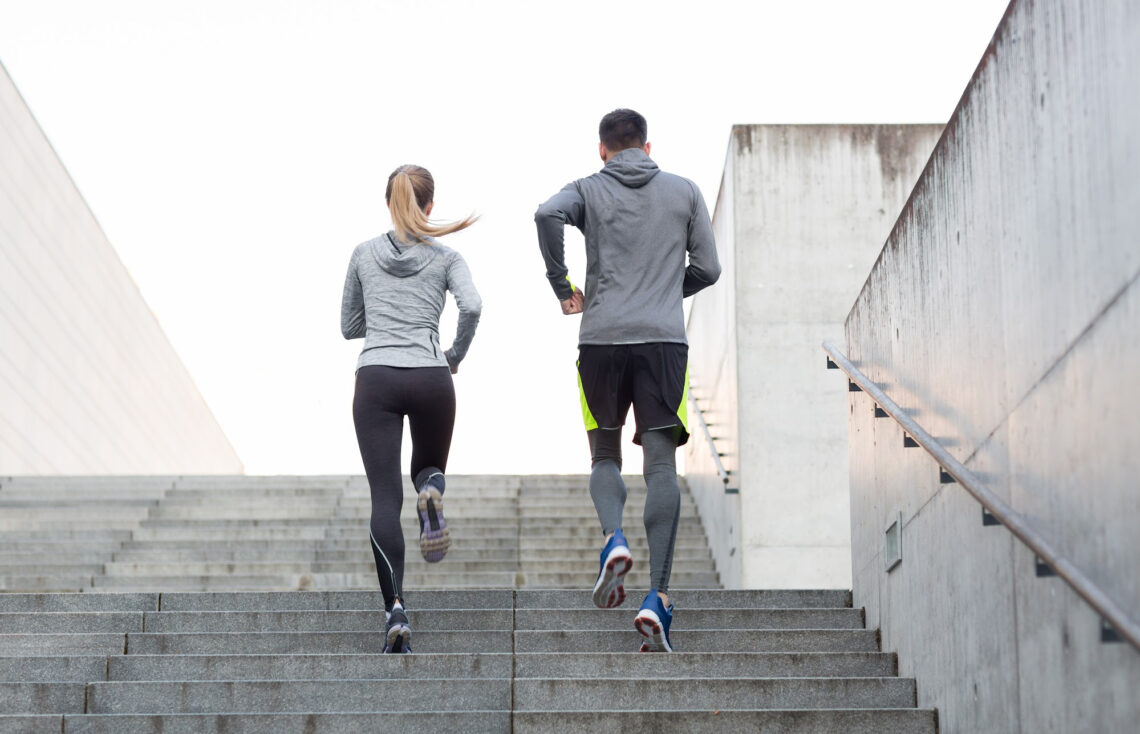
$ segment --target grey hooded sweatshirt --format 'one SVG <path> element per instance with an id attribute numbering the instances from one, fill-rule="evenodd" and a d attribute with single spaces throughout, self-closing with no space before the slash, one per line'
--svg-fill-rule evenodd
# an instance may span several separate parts
<path id="1" fill-rule="evenodd" d="M 457 366 L 463 359 L 473 338 L 481 313 L 481 299 L 473 284 L 469 269 L 459 253 L 430 238 L 424 244 L 400 242 L 392 231 L 385 235 L 359 244 L 352 254 L 344 286 L 341 317 L 342 334 L 347 339 L 365 337 L 364 348 L 359 358 L 357 368 L 369 365 L 402 367 Z M 452 346 L 444 352 L 439 345 L 439 320 L 448 290 L 452 292 L 459 310 L 457 333 Z"/>
<path id="2" fill-rule="evenodd" d="M 585 305 L 580 328 L 579 345 L 660 342 L 687 343 L 681 300 L 714 283 L 721 274 L 708 210 L 696 185 L 684 178 L 661 171 L 643 150 L 631 147 L 613 155 L 600 172 L 569 184 L 538 208 L 535 217 L 540 248 L 546 263 L 548 278 L 559 300 L 570 298 L 573 292 L 564 259 L 564 224 L 577 226 L 585 236 L 587 267 L 584 291 Z"/>

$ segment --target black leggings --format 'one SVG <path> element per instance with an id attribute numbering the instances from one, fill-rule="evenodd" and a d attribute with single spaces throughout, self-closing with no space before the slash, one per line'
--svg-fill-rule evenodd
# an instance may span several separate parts
<path id="1" fill-rule="evenodd" d="M 383 366 L 364 366 L 357 371 L 353 409 L 354 424 L 372 498 L 370 541 L 386 608 L 390 610 L 396 597 L 403 599 L 403 582 L 405 547 L 400 515 L 403 502 L 403 489 L 400 463 L 404 416 L 408 417 L 413 448 L 410 471 L 417 491 L 431 478 L 433 484 L 443 492 L 443 477 L 438 475 L 445 471 L 454 426 L 455 396 L 451 374 L 447 367 L 402 368 Z"/>

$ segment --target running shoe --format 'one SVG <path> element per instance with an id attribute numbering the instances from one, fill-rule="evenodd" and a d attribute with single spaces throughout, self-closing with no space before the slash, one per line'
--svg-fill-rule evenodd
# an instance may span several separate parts
<path id="1" fill-rule="evenodd" d="M 412 631 L 404 608 L 398 602 L 387 615 L 387 629 L 384 653 L 411 653 L 410 642 Z"/>
<path id="2" fill-rule="evenodd" d="M 421 527 L 420 546 L 421 552 L 425 560 L 429 563 L 437 563 L 443 559 L 450 545 L 450 534 L 443 516 L 443 506 L 441 493 L 436 487 L 427 483 L 419 492 L 417 506 Z"/>
<path id="3" fill-rule="evenodd" d="M 641 646 L 640 652 L 673 652 L 668 635 L 672 620 L 673 604 L 666 608 L 660 598 L 656 590 L 651 590 L 645 598 L 635 619 L 634 625 L 638 632 L 647 639 Z"/>
<path id="4" fill-rule="evenodd" d="M 625 575 L 632 567 L 632 557 L 627 543 L 621 530 L 617 529 L 604 546 L 601 553 L 599 574 L 592 593 L 593 602 L 597 607 L 605 609 L 615 608 L 623 603 L 626 597 L 623 581 Z"/>

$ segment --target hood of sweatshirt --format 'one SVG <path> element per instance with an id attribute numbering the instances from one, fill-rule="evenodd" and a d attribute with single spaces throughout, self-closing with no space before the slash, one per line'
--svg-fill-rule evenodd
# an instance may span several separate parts
<path id="1" fill-rule="evenodd" d="M 624 185 L 630 188 L 639 188 L 649 182 L 660 170 L 655 162 L 640 148 L 628 148 L 619 152 L 611 158 L 605 165 L 602 172 L 615 178 Z"/>
<path id="2" fill-rule="evenodd" d="M 388 273 L 397 277 L 406 277 L 416 274 L 433 261 L 439 252 L 438 247 L 431 244 L 411 244 L 398 241 L 393 231 L 372 241 L 370 247 L 371 253 L 380 267 Z"/>

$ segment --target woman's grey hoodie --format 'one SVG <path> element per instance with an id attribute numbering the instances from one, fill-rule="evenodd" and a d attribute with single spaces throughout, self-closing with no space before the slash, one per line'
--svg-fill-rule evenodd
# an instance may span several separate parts
<path id="1" fill-rule="evenodd" d="M 429 237 L 424 244 L 400 242 L 393 232 L 357 245 L 352 255 L 344 286 L 341 317 L 342 334 L 346 339 L 365 338 L 364 348 L 358 360 L 357 368 L 369 365 L 404 367 L 457 366 L 463 359 L 473 338 L 481 313 L 481 299 L 473 283 L 468 266 L 460 254 Z M 439 323 L 447 290 L 452 292 L 459 310 L 457 332 L 452 346 L 444 352 L 439 345 Z"/>

